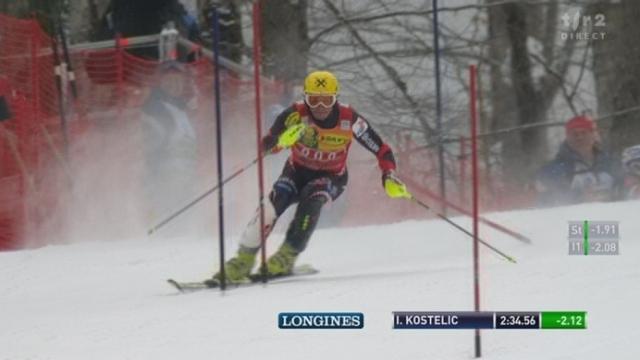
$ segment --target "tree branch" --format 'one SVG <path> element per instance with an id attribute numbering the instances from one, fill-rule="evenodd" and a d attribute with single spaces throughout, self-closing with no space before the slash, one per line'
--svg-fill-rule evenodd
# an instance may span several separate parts
<path id="1" fill-rule="evenodd" d="M 429 125 L 427 120 L 422 113 L 418 104 L 408 92 L 406 83 L 401 78 L 395 69 L 384 61 L 380 55 L 362 38 L 358 32 L 341 13 L 337 7 L 329 0 L 323 0 L 324 3 L 339 21 L 343 23 L 356 41 L 361 46 L 366 50 L 384 71 L 391 80 L 400 91 L 422 126 L 424 133 L 427 138 L 427 141 L 431 141 L 436 138 L 435 132 Z"/>
<path id="2" fill-rule="evenodd" d="M 506 0 L 494 2 L 489 4 L 468 5 L 449 7 L 438 7 L 438 13 L 449 12 L 456 12 L 470 10 L 480 10 L 512 3 L 534 6 L 541 5 L 545 5 L 561 3 L 575 4 L 581 1 L 563 0 L 565 1 L 541 0 Z M 371 21 L 386 19 L 391 17 L 406 16 L 426 17 L 432 14 L 434 10 L 420 10 L 416 11 L 404 11 L 386 12 L 381 14 L 349 18 L 345 18 L 344 21 L 350 24 L 365 23 Z M 345 26 L 344 22 L 338 22 L 320 31 L 310 38 L 311 45 L 321 37 L 341 27 Z M 589 0 L 583 1 L 587 4 Z"/>

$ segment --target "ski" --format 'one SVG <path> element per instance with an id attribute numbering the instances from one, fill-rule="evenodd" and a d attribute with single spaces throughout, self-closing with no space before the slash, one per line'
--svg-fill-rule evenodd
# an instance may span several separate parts
<path id="1" fill-rule="evenodd" d="M 203 281 L 189 282 L 182 282 L 172 279 L 168 279 L 167 282 L 182 293 L 211 289 L 220 289 L 220 284 L 217 280 L 209 279 Z M 307 264 L 296 266 L 291 274 L 268 277 L 268 281 L 271 282 L 294 277 L 317 274 L 320 271 Z M 249 286 L 259 284 L 262 282 L 262 275 L 259 273 L 250 274 L 245 282 L 231 284 L 227 284 L 227 289 L 230 289 Z"/>

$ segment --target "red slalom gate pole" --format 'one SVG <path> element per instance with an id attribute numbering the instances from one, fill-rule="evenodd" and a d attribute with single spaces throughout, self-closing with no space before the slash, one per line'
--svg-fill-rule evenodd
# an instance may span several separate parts
<path id="1" fill-rule="evenodd" d="M 213 57 L 214 74 L 215 108 L 216 142 L 217 174 L 219 187 L 218 188 L 218 218 L 220 270 L 219 270 L 221 281 L 220 288 L 223 292 L 226 288 L 225 261 L 225 250 L 224 215 L 224 210 L 223 185 L 224 181 L 223 177 L 222 134 L 222 125 L 221 96 L 219 50 L 220 39 L 219 14 L 217 8 L 213 7 L 213 12 L 211 30 L 213 41 L 214 59 Z"/>
<path id="2" fill-rule="evenodd" d="M 470 81 L 470 104 L 471 126 L 471 143 L 472 165 L 472 177 L 473 189 L 472 193 L 473 233 L 474 237 L 473 246 L 473 266 L 474 288 L 474 311 L 480 312 L 480 295 L 479 272 L 479 246 L 478 195 L 478 174 L 477 151 L 477 120 L 476 97 L 476 66 L 471 64 L 469 69 Z M 479 329 L 475 329 L 475 335 L 474 339 L 475 345 L 475 358 L 481 357 L 481 342 Z"/>
<path id="3" fill-rule="evenodd" d="M 262 132 L 261 105 L 261 86 L 260 77 L 261 55 L 261 39 L 260 0 L 256 0 L 253 5 L 253 52 L 255 95 L 256 129 L 256 139 L 258 155 L 258 173 L 259 195 L 259 216 L 261 255 L 261 262 L 260 271 L 262 275 L 263 284 L 267 282 L 266 264 L 266 240 L 264 230 L 265 226 L 264 209 L 264 187 L 263 164 L 263 151 L 261 142 Z"/>
<path id="4" fill-rule="evenodd" d="M 462 135 L 460 138 L 460 148 L 459 171 L 459 177 L 460 185 L 459 189 L 460 197 L 460 204 L 464 204 L 466 200 L 466 169 L 467 165 L 466 156 L 466 143 L 465 139 Z"/>

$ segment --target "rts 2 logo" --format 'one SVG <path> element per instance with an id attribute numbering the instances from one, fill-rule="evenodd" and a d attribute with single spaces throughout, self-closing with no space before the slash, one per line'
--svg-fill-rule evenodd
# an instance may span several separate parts
<path id="1" fill-rule="evenodd" d="M 561 16 L 561 19 L 565 28 L 569 29 L 569 31 L 561 31 L 561 38 L 564 40 L 600 40 L 605 38 L 606 32 L 603 31 L 606 26 L 606 19 L 604 14 L 586 15 L 582 14 L 579 10 L 572 15 L 565 13 Z"/>

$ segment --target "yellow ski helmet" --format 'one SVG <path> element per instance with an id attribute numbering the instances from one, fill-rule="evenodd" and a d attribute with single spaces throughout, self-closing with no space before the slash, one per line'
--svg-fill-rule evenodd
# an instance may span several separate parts
<path id="1" fill-rule="evenodd" d="M 337 95 L 339 88 L 339 84 L 337 79 L 333 73 L 326 71 L 314 71 L 309 74 L 305 79 L 304 84 L 304 94 L 329 95 Z"/>

